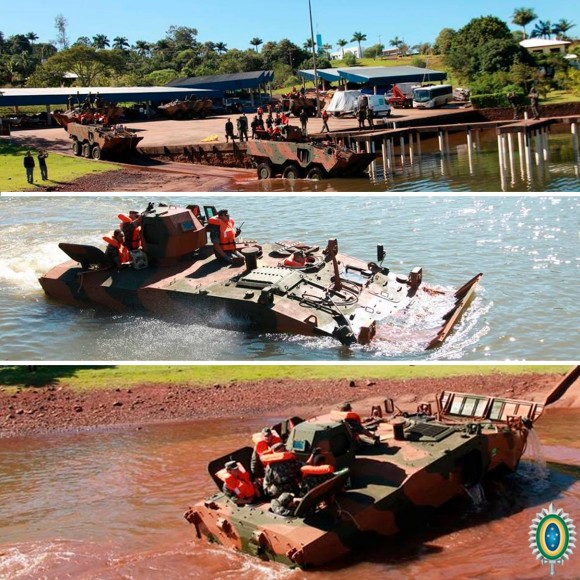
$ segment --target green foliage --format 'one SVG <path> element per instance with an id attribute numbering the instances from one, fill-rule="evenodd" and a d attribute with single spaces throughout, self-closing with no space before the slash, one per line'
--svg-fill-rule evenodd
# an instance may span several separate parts
<path id="1" fill-rule="evenodd" d="M 448 49 L 444 54 L 444 62 L 463 80 L 471 83 L 479 74 L 492 74 L 503 70 L 507 70 L 517 61 L 525 62 L 528 53 L 516 44 L 506 23 L 493 16 L 487 16 L 474 19 L 452 36 Z"/>
<path id="2" fill-rule="evenodd" d="M 382 53 L 384 49 L 384 45 L 379 43 L 378 43 L 366 48 L 363 53 L 365 58 L 376 58 L 382 55 Z"/>
<path id="3" fill-rule="evenodd" d="M 448 53 L 453 39 L 457 33 L 454 29 L 448 28 L 443 28 L 438 35 L 433 45 L 433 53 L 439 55 L 444 55 Z"/>
<path id="4" fill-rule="evenodd" d="M 470 99 L 472 105 L 474 109 L 490 108 L 503 107 L 507 107 L 511 106 L 506 94 L 502 93 L 495 93 L 491 94 L 486 94 L 472 95 Z"/>
<path id="5" fill-rule="evenodd" d="M 411 65 L 417 67 L 422 68 L 426 68 L 427 64 L 426 60 L 418 56 L 414 56 L 411 60 Z"/>
<path id="6" fill-rule="evenodd" d="M 348 66 L 346 67 L 351 67 L 359 65 L 356 56 L 352 53 L 345 53 L 343 60 L 344 65 Z"/>
<path id="7" fill-rule="evenodd" d="M 164 69 L 162 70 L 153 71 L 145 76 L 144 80 L 146 84 L 145 86 L 162 86 L 180 77 L 176 70 L 172 69 Z"/>
<path id="8" fill-rule="evenodd" d="M 276 63 L 273 68 L 274 73 L 273 86 L 275 88 L 281 88 L 289 85 L 287 84 L 294 81 L 288 80 L 297 78 L 293 74 L 293 70 L 288 64 L 284 63 Z"/>

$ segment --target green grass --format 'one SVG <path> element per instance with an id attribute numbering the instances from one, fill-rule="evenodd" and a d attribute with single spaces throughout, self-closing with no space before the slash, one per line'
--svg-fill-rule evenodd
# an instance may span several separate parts
<path id="1" fill-rule="evenodd" d="M 26 366 L 10 366 L 0 367 L 0 385 L 9 390 L 21 387 L 40 387 L 50 385 L 65 385 L 79 391 L 116 388 L 131 388 L 143 384 L 154 384 L 196 385 L 203 388 L 216 384 L 226 385 L 233 382 L 240 383 L 262 380 L 292 379 L 296 380 L 329 379 L 380 379 L 439 378 L 499 373 L 510 374 L 550 374 L 567 372 L 569 368 L 564 365 L 421 365 L 370 366 L 362 364 L 350 366 L 324 366 L 250 365 L 154 366 L 127 365 L 123 366 L 38 366 L 36 371 L 31 373 Z"/>
<path id="2" fill-rule="evenodd" d="M 31 149 L 35 159 L 34 184 L 28 184 L 22 158 L 28 149 L 19 147 L 6 142 L 0 141 L 0 191 L 29 191 L 41 187 L 54 187 L 65 184 L 85 175 L 101 173 L 118 169 L 119 165 L 63 155 L 49 152 L 47 162 L 49 179 L 42 182 L 35 149 Z"/>

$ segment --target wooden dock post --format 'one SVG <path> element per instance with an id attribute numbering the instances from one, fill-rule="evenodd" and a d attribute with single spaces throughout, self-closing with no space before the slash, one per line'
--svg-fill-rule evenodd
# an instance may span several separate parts
<path id="1" fill-rule="evenodd" d="M 520 166 L 521 179 L 525 181 L 525 176 L 524 155 L 525 157 L 524 148 L 524 136 L 522 131 L 518 131 L 517 135 L 518 139 L 518 147 Z"/>
<path id="2" fill-rule="evenodd" d="M 438 133 L 439 151 L 441 155 L 443 155 L 444 147 L 443 137 L 443 133 L 441 129 L 440 130 L 439 128 Z"/>
<path id="3" fill-rule="evenodd" d="M 515 182 L 515 172 L 514 153 L 513 134 L 508 132 L 507 138 L 508 142 L 509 162 L 510 172 L 511 176 L 511 180 L 512 186 Z"/>
<path id="4" fill-rule="evenodd" d="M 387 178 L 387 171 L 391 169 L 388 167 L 387 152 L 387 139 L 383 138 L 381 147 L 382 149 L 383 171 L 385 182 Z"/>
<path id="5" fill-rule="evenodd" d="M 573 148 L 575 157 L 577 174 L 580 171 L 580 152 L 579 145 L 578 130 L 578 126 L 576 122 L 571 122 L 571 132 L 573 140 Z"/>
<path id="6" fill-rule="evenodd" d="M 408 137 L 409 141 L 409 153 L 410 165 L 413 166 L 414 164 L 414 151 L 413 138 L 413 134 L 414 133 L 410 132 Z"/>
<path id="7" fill-rule="evenodd" d="M 535 160 L 536 166 L 540 166 L 543 160 L 542 151 L 540 132 L 539 130 L 535 130 L 534 132 L 535 150 Z"/>
<path id="8" fill-rule="evenodd" d="M 405 141 L 404 136 L 405 135 L 401 134 L 399 144 L 400 142 L 400 150 L 401 166 L 405 168 L 405 160 L 406 162 L 405 155 Z"/>

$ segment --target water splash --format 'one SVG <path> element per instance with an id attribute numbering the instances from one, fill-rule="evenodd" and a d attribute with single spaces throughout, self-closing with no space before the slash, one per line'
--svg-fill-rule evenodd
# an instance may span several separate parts
<path id="1" fill-rule="evenodd" d="M 477 483 L 471 486 L 465 486 L 465 489 L 468 495 L 471 499 L 473 503 L 474 507 L 478 509 L 482 507 L 486 501 L 485 492 L 481 483 Z"/>

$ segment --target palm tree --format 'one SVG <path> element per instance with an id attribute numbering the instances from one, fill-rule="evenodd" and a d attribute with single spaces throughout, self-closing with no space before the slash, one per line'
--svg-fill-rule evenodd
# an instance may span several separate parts
<path id="1" fill-rule="evenodd" d="M 522 8 L 515 9 L 512 15 L 512 23 L 518 26 L 521 26 L 523 30 L 523 38 L 526 39 L 526 25 L 537 18 L 537 16 L 533 9 L 529 8 L 522 7 Z"/>
<path id="2" fill-rule="evenodd" d="M 403 40 L 401 40 L 397 35 L 395 38 L 390 40 L 389 42 L 390 46 L 394 47 L 398 49 L 403 44 Z"/>
<path id="3" fill-rule="evenodd" d="M 532 32 L 531 36 L 538 38 L 550 39 L 552 32 L 552 26 L 550 21 L 542 21 L 540 20 L 535 26 Z"/>
<path id="4" fill-rule="evenodd" d="M 361 42 L 366 40 L 367 38 L 366 34 L 364 34 L 360 32 L 355 32 L 352 37 L 351 42 L 356 42 L 358 43 L 359 53 L 359 57 L 362 57 L 362 51 Z"/>
<path id="5" fill-rule="evenodd" d="M 113 48 L 119 50 L 124 50 L 129 47 L 129 43 L 126 37 L 118 37 L 120 36 L 113 38 Z"/>
<path id="6" fill-rule="evenodd" d="M 313 48 L 314 44 L 311 38 L 309 38 L 304 42 L 303 46 L 306 50 L 310 50 Z"/>
<path id="7" fill-rule="evenodd" d="M 26 37 L 29 40 L 31 47 L 35 41 L 39 38 L 37 34 L 33 32 L 30 32 L 25 35 Z"/>
<path id="8" fill-rule="evenodd" d="M 344 47 L 349 43 L 344 39 L 339 39 L 337 42 L 337 46 L 339 46 L 341 50 L 341 59 L 345 58 L 344 57 Z"/>
<path id="9" fill-rule="evenodd" d="M 328 43 L 326 43 L 322 45 L 322 49 L 326 52 L 328 60 L 329 58 L 330 60 L 330 50 L 332 50 L 332 45 Z"/>
<path id="10" fill-rule="evenodd" d="M 151 46 L 147 41 L 139 40 L 135 42 L 134 48 L 140 56 L 144 57 L 145 56 L 150 53 L 151 47 Z"/>
<path id="11" fill-rule="evenodd" d="M 563 40 L 567 40 L 568 38 L 566 34 L 571 28 L 575 26 L 575 23 L 572 22 L 565 19 L 562 19 L 553 25 L 552 29 L 552 33 L 556 35 L 557 38 Z"/>
<path id="12" fill-rule="evenodd" d="M 93 47 L 97 49 L 98 50 L 102 50 L 110 46 L 110 43 L 106 35 L 102 34 L 98 34 L 92 37 L 92 41 Z"/>
<path id="13" fill-rule="evenodd" d="M 263 45 L 263 40 L 257 37 L 255 37 L 250 40 L 250 44 L 255 47 L 255 51 L 258 52 L 258 48 L 262 43 Z"/>
<path id="14" fill-rule="evenodd" d="M 223 52 L 227 52 L 227 44 L 226 44 L 222 42 L 217 42 L 215 45 L 215 50 L 220 54 Z"/>

